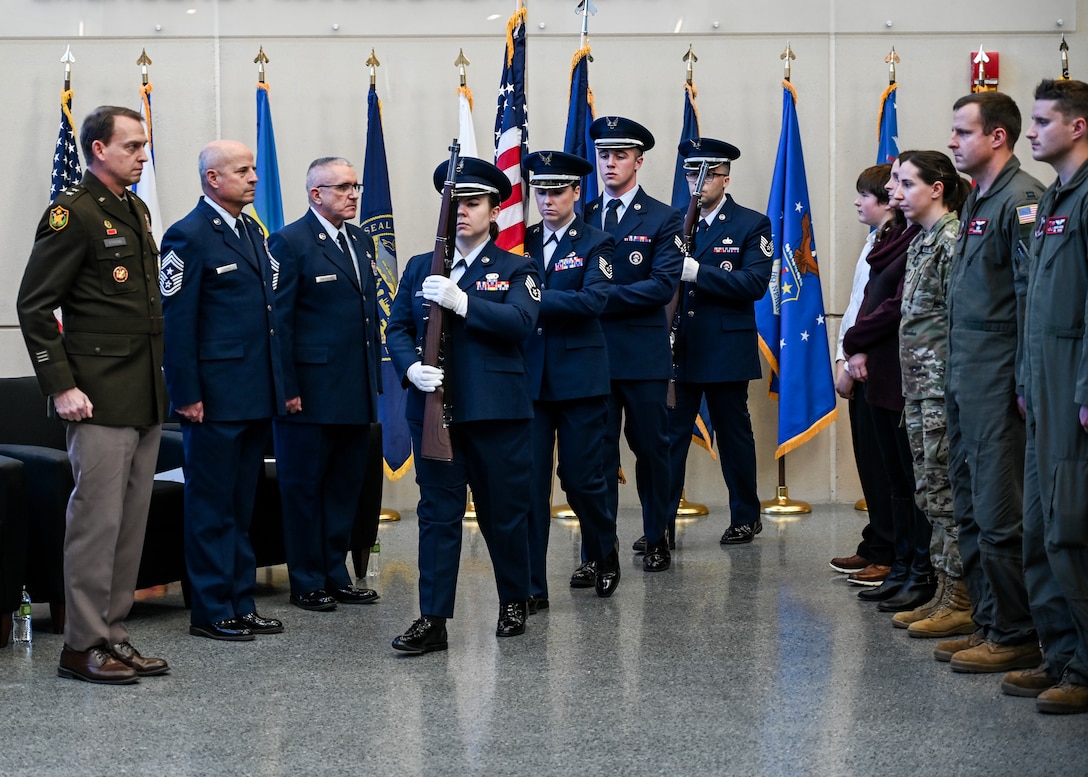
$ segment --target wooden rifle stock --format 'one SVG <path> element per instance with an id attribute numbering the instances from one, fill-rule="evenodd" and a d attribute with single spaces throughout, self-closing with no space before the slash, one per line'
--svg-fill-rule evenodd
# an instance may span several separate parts
<path id="1" fill-rule="evenodd" d="M 456 235 L 456 213 L 453 203 L 453 194 L 460 149 L 458 142 L 455 138 L 450 147 L 451 154 L 443 189 L 442 200 L 430 270 L 430 275 L 442 275 L 448 277 L 451 269 Z M 445 399 L 445 386 L 441 385 L 433 392 L 425 394 L 423 429 L 420 454 L 424 458 L 448 462 L 453 460 L 453 451 L 449 428 L 449 414 Z M 447 311 L 436 303 L 428 302 L 422 351 L 422 363 L 426 366 L 446 368 Z"/>
<path id="2" fill-rule="evenodd" d="M 694 241 L 700 214 L 699 202 L 708 171 L 708 163 L 704 161 L 700 167 L 699 175 L 685 214 L 683 229 L 683 239 L 677 236 L 677 245 L 685 256 L 690 256 L 694 248 Z M 670 327 L 670 347 L 672 354 L 672 374 L 668 382 L 667 407 L 672 410 L 676 405 L 675 381 L 676 377 L 676 364 L 675 349 L 680 320 L 680 301 L 683 290 L 682 281 L 665 309 L 666 317 Z"/>

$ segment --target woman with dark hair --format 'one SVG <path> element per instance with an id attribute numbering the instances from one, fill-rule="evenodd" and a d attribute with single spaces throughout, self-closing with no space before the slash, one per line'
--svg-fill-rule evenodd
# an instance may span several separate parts
<path id="1" fill-rule="evenodd" d="M 899 358 L 898 334 L 901 316 L 901 300 L 908 245 L 922 229 L 916 225 L 908 225 L 897 209 L 887 227 L 879 233 L 868 256 L 869 280 L 856 321 L 844 336 L 843 351 L 847 359 L 846 368 L 853 379 L 855 396 L 863 396 L 869 410 L 879 460 L 887 480 L 894 547 L 890 564 L 873 563 L 848 578 L 848 582 L 868 587 L 858 594 L 862 600 L 881 602 L 896 595 L 908 577 L 911 544 L 907 529 L 915 520 L 914 485 L 909 445 L 901 420 L 904 406 Z M 899 161 L 892 164 L 885 190 L 891 193 L 898 185 Z"/>
<path id="2" fill-rule="evenodd" d="M 958 212 L 970 191 L 967 182 L 961 178 L 948 156 L 940 151 L 909 151 L 900 155 L 899 184 L 893 195 L 903 215 L 922 229 L 908 248 L 899 333 L 900 357 L 905 401 L 904 420 L 912 455 L 917 511 L 909 530 L 912 556 L 907 579 L 899 592 L 879 605 L 884 611 L 912 612 L 897 619 L 900 627 L 925 618 L 955 593 L 960 609 L 970 610 L 970 601 L 962 582 L 962 569 L 948 473 L 948 447 L 945 416 L 945 374 L 948 352 L 948 322 L 947 289 L 959 226 Z M 975 630 L 969 617 L 957 619 L 945 632 L 917 632 L 913 636 L 948 636 Z M 934 568 L 941 573 L 941 592 L 936 595 L 939 583 Z"/>

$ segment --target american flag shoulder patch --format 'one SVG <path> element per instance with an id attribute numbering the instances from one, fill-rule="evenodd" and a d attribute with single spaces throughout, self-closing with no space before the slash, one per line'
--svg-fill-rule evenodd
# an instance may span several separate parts
<path id="1" fill-rule="evenodd" d="M 1017 207 L 1017 214 L 1018 220 L 1021 225 L 1035 223 L 1037 215 L 1038 204 L 1031 204 Z"/>

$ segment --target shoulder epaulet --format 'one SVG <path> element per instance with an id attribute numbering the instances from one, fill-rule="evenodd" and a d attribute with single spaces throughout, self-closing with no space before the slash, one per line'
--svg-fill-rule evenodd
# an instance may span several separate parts
<path id="1" fill-rule="evenodd" d="M 75 184 L 61 190 L 56 199 L 57 202 L 63 199 L 68 202 L 73 202 L 81 196 L 87 194 L 88 190 L 81 184 Z"/>

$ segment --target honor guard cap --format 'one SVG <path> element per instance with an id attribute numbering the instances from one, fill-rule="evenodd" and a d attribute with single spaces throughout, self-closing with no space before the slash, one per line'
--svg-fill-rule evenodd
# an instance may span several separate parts
<path id="1" fill-rule="evenodd" d="M 529 172 L 529 186 L 540 189 L 560 189 L 572 185 L 580 185 L 581 178 L 594 172 L 594 166 L 582 157 L 557 151 L 539 151 L 528 155 L 524 163 Z"/>
<path id="2" fill-rule="evenodd" d="M 504 172 L 492 164 L 474 157 L 460 157 L 454 179 L 454 198 L 465 198 L 490 194 L 496 194 L 501 202 L 506 200 L 512 192 L 512 185 Z M 445 161 L 436 168 L 433 175 L 433 181 L 436 191 L 443 192 L 449 162 Z"/>
<path id="3" fill-rule="evenodd" d="M 698 170 L 705 161 L 710 169 L 740 158 L 740 151 L 736 146 L 723 141 L 710 138 L 693 138 L 681 142 L 678 147 L 679 152 L 684 158 L 684 168 L 688 170 Z"/>
<path id="4" fill-rule="evenodd" d="M 590 137 L 595 143 L 596 149 L 640 148 L 643 152 L 652 149 L 655 143 L 652 133 L 637 122 L 621 117 L 603 117 L 594 121 L 589 130 Z"/>

